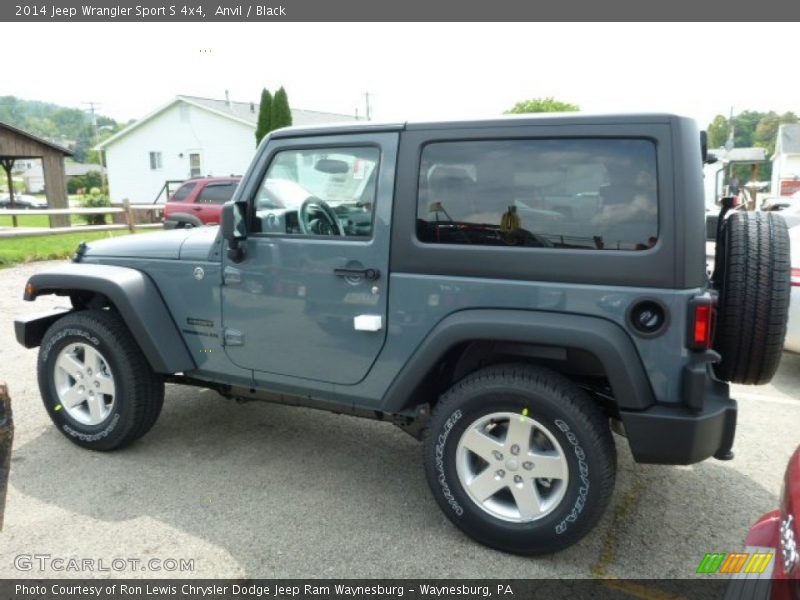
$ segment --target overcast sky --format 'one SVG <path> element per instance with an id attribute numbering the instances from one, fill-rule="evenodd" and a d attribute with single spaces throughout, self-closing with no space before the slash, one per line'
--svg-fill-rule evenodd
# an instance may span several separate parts
<path id="1" fill-rule="evenodd" d="M 500 114 L 521 99 L 548 96 L 579 104 L 585 112 L 666 111 L 694 116 L 704 127 L 715 114 L 748 109 L 800 112 L 800 78 L 797 71 L 797 24 L 311 24 L 205 23 L 199 24 L 87 23 L 1 24 L 0 33 L 4 48 L 12 48 L 11 68 L 0 81 L 0 93 L 83 108 L 86 100 L 101 104 L 100 112 L 121 120 L 141 117 L 180 94 L 222 98 L 228 89 L 233 100 L 257 102 L 261 89 L 285 85 L 293 108 L 364 114 L 364 92 L 370 91 L 373 117 L 378 120 L 466 118 Z"/>

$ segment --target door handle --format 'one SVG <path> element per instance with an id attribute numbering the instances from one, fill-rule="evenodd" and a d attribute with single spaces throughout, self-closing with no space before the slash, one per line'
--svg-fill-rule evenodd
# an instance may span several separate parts
<path id="1" fill-rule="evenodd" d="M 201 211 L 203 207 L 195 206 L 191 208 L 193 209 L 191 210 L 197 211 Z"/>
<path id="2" fill-rule="evenodd" d="M 374 281 L 380 279 L 380 272 L 378 269 L 368 268 L 361 269 L 349 268 L 334 268 L 334 274 L 339 277 L 348 278 L 363 278 L 370 281 Z"/>

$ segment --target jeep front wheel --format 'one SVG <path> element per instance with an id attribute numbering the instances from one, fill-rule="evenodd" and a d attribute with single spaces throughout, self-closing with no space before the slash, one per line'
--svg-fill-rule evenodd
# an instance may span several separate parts
<path id="1" fill-rule="evenodd" d="M 426 437 L 424 453 L 427 479 L 437 502 L 450 520 L 467 534 L 486 545 L 508 552 L 530 555 L 556 552 L 578 541 L 598 522 L 610 500 L 615 478 L 615 447 L 607 422 L 598 406 L 575 384 L 559 374 L 545 369 L 523 365 L 506 365 L 486 368 L 469 375 L 450 389 L 436 405 Z"/>
<path id="2" fill-rule="evenodd" d="M 40 349 L 38 363 L 38 379 L 43 402 L 54 424 L 73 443 L 95 450 L 110 450 L 127 445 L 145 434 L 155 422 L 163 405 L 164 385 L 162 378 L 153 372 L 122 320 L 113 312 L 105 310 L 87 310 L 70 314 L 55 322 L 45 334 Z"/>

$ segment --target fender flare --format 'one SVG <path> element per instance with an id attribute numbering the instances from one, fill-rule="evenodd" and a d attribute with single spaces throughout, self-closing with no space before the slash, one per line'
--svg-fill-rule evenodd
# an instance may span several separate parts
<path id="1" fill-rule="evenodd" d="M 200 227 L 205 224 L 195 215 L 190 213 L 180 212 L 172 213 L 164 218 L 165 221 L 170 221 L 178 223 L 190 223 L 196 227 Z"/>
<path id="2" fill-rule="evenodd" d="M 384 411 L 396 413 L 412 408 L 409 397 L 421 382 L 431 367 L 449 350 L 459 343 L 482 340 L 497 340 L 585 350 L 595 356 L 604 367 L 619 408 L 629 410 L 643 410 L 656 403 L 653 391 L 638 353 L 629 335 L 618 325 L 604 318 L 539 311 L 491 309 L 475 309 L 452 313 L 437 324 L 425 338 L 395 378 L 384 396 Z"/>
<path id="3" fill-rule="evenodd" d="M 102 294 L 112 302 L 155 372 L 169 374 L 194 370 L 196 365 L 154 282 L 143 272 L 131 268 L 109 265 L 69 264 L 35 274 L 29 278 L 25 291 L 24 300 L 31 301 L 43 294 L 65 294 L 71 291 L 88 291 Z M 40 338 L 27 340 L 35 346 L 42 342 Z"/>

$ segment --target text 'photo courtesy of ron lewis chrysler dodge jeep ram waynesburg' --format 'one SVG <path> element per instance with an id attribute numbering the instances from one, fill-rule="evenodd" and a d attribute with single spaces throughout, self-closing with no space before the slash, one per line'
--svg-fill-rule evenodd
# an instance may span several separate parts
<path id="1" fill-rule="evenodd" d="M 774 213 L 733 211 L 720 217 L 713 273 L 707 270 L 702 169 L 708 153 L 694 120 L 667 114 L 563 115 L 460 122 L 377 124 L 371 122 L 276 130 L 266 138 L 222 213 L 220 227 L 195 227 L 81 244 L 71 263 L 35 273 L 23 291 L 27 301 L 49 293 L 68 297 L 72 308 L 41 317 L 16 320 L 16 337 L 25 347 L 39 347 L 38 379 L 45 408 L 60 431 L 75 444 L 103 452 L 125 446 L 147 433 L 160 414 L 166 382 L 211 388 L 226 397 L 310 406 L 394 423 L 424 443 L 424 468 L 432 494 L 453 524 L 483 544 L 520 555 L 552 553 L 577 542 L 597 523 L 609 503 L 615 480 L 616 458 L 612 432 L 625 436 L 636 462 L 687 465 L 710 458 L 731 459 L 738 411 L 728 383 L 762 384 L 771 380 L 781 355 L 790 293 L 789 241 L 784 220 Z"/>

